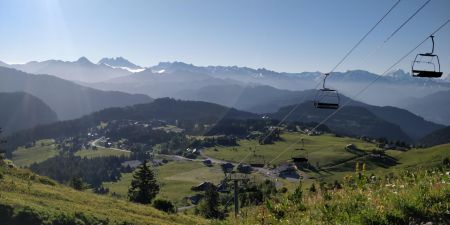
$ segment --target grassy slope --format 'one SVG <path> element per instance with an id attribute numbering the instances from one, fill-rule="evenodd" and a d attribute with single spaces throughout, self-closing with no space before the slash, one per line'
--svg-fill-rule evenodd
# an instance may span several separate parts
<path id="1" fill-rule="evenodd" d="M 258 157 L 249 157 L 244 161 L 245 163 L 258 162 L 264 163 L 270 161 L 287 149 L 288 150 L 278 158 L 273 160 L 271 164 L 279 164 L 287 161 L 293 156 L 304 156 L 308 155 L 310 161 L 312 165 L 316 165 L 317 162 L 322 166 L 335 163 L 355 156 L 344 149 L 346 145 L 351 143 L 364 150 L 371 150 L 376 148 L 376 146 L 370 143 L 365 142 L 361 140 L 350 138 L 337 138 L 332 135 L 309 136 L 298 133 L 286 133 L 281 136 L 285 141 L 279 141 L 274 144 L 264 145 L 259 145 L 256 140 L 243 140 L 239 141 L 239 146 L 233 147 L 217 147 L 218 151 L 214 151 L 214 148 L 210 148 L 204 151 L 205 155 L 215 158 L 238 162 L 255 149 L 256 149 L 255 153 Z M 305 150 L 295 150 L 301 148 L 301 143 L 294 144 L 299 141 L 302 137 L 304 140 L 304 146 Z"/>
<path id="2" fill-rule="evenodd" d="M 450 157 L 450 144 L 441 145 L 422 149 L 412 149 L 406 152 L 391 150 L 386 151 L 386 154 L 393 157 L 397 160 L 396 165 L 385 167 L 380 166 L 379 164 L 375 164 L 371 158 L 360 158 L 353 160 L 351 160 L 344 164 L 336 167 L 330 168 L 325 172 L 321 172 L 317 177 L 320 181 L 325 181 L 330 183 L 336 180 L 341 180 L 348 175 L 352 175 L 355 170 L 356 163 L 358 162 L 361 170 L 363 162 L 366 166 L 366 173 L 373 173 L 379 176 L 383 176 L 389 173 L 394 172 L 403 171 L 404 169 L 408 169 L 420 167 L 425 168 L 433 167 L 440 164 L 445 157 Z"/>
<path id="3" fill-rule="evenodd" d="M 444 144 L 428 148 L 422 149 L 413 149 L 409 151 L 405 152 L 393 151 L 387 151 L 387 154 L 394 157 L 398 159 L 398 163 L 399 163 L 398 167 L 408 167 L 420 165 L 429 165 L 441 163 L 443 159 L 450 156 L 450 144 Z"/>
<path id="4" fill-rule="evenodd" d="M 128 152 L 126 152 L 114 150 L 106 148 L 97 148 L 97 150 L 86 149 L 77 151 L 75 154 L 77 156 L 91 158 L 99 157 L 118 156 L 128 156 L 131 154 Z"/>
<path id="5" fill-rule="evenodd" d="M 202 224 L 207 223 L 203 219 L 191 216 L 179 215 L 169 215 L 159 211 L 151 207 L 132 203 L 105 196 L 101 196 L 90 193 L 77 191 L 62 185 L 57 184 L 49 185 L 44 183 L 49 183 L 48 178 L 44 178 L 22 169 L 10 169 L 0 168 L 3 178 L 0 182 L 0 204 L 13 206 L 16 209 L 28 207 L 36 211 L 41 215 L 45 214 L 54 217 L 62 213 L 67 214 L 83 213 L 88 216 L 103 219 L 108 219 L 111 224 L 116 224 L 120 222 L 127 221 L 136 224 Z"/>
<path id="6" fill-rule="evenodd" d="M 49 140 L 43 140 L 37 141 L 34 147 L 27 148 L 21 147 L 14 151 L 12 159 L 15 165 L 22 167 L 28 166 L 32 164 L 41 162 L 58 154 L 58 150 L 57 150 L 53 140 L 47 139 Z"/>
<path id="7" fill-rule="evenodd" d="M 219 166 L 209 167 L 205 167 L 201 162 L 183 162 L 180 161 L 176 162 L 171 162 L 165 165 L 156 168 L 156 172 L 161 186 L 161 191 L 158 197 L 169 199 L 174 202 L 179 206 L 184 205 L 183 198 L 194 193 L 194 192 L 190 190 L 192 186 L 197 185 L 204 181 L 209 181 L 217 184 L 223 177 L 223 174 Z M 124 174 L 119 182 L 110 182 L 104 183 L 104 186 L 109 188 L 111 193 L 114 192 L 122 197 L 126 197 L 127 191 L 131 182 L 132 173 Z"/>
<path id="8" fill-rule="evenodd" d="M 386 179 L 364 179 L 358 180 L 355 175 L 348 177 L 347 182 L 343 182 L 343 188 L 324 191 L 319 190 L 314 193 L 303 192 L 302 196 L 295 201 L 286 194 L 281 194 L 274 199 L 270 200 L 270 204 L 243 209 L 241 216 L 236 220 L 230 217 L 223 224 L 340 224 L 412 224 L 424 224 L 428 222 L 435 224 L 450 224 L 450 216 L 448 210 L 450 206 L 450 182 L 449 167 L 445 170 L 433 170 L 433 172 L 422 170 L 411 172 L 400 171 L 390 178 Z"/>
<path id="9" fill-rule="evenodd" d="M 12 160 L 14 164 L 20 167 L 25 167 L 30 165 L 35 162 L 38 163 L 55 156 L 58 154 L 58 149 L 57 151 L 56 145 L 53 140 L 49 139 L 37 141 L 35 147 L 27 148 L 21 147 L 14 151 Z M 77 156 L 91 158 L 95 157 L 114 156 L 127 156 L 131 153 L 104 148 L 99 147 L 97 150 L 81 150 L 76 152 L 75 155 Z"/>

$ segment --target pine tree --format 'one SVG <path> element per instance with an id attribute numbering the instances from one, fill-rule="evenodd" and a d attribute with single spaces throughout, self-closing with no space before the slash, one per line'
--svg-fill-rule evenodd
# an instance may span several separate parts
<path id="1" fill-rule="evenodd" d="M 135 202 L 143 204 L 147 204 L 151 203 L 152 199 L 157 195 L 160 189 L 159 185 L 157 183 L 155 176 L 153 172 L 147 164 L 147 161 L 144 161 L 137 169 L 137 171 L 133 174 L 133 178 L 128 193 L 129 200 Z"/>
<path id="2" fill-rule="evenodd" d="M 217 189 L 214 185 L 210 185 L 205 191 L 205 195 L 204 197 L 196 209 L 197 212 L 206 218 L 210 219 L 215 218 L 220 218 L 224 215 L 219 211 L 218 205 L 219 207 L 219 192 L 218 194 Z"/>

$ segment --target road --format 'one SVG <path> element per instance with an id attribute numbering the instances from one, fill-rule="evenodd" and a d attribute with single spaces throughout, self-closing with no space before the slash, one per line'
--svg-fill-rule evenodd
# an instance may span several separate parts
<path id="1" fill-rule="evenodd" d="M 124 152 L 131 153 L 131 151 L 117 148 L 110 147 L 106 147 L 98 145 L 97 143 L 106 137 L 102 137 L 100 138 L 99 138 L 93 141 L 93 143 L 92 141 L 90 145 L 93 146 L 97 147 L 98 148 L 104 148 L 112 150 Z"/>

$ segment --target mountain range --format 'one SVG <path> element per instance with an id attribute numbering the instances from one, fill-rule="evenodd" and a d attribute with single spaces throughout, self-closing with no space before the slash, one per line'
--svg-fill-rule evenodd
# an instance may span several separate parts
<path id="1" fill-rule="evenodd" d="M 92 87 L 104 90 L 115 90 L 132 93 L 140 93 L 149 95 L 153 97 L 180 97 L 201 100 L 210 96 L 200 96 L 200 98 L 191 98 L 208 89 L 212 90 L 223 85 L 238 85 L 242 87 L 228 86 L 226 88 L 239 89 L 245 89 L 246 87 L 269 86 L 282 90 L 297 91 L 319 88 L 324 75 L 319 72 L 285 73 L 272 71 L 264 68 L 254 69 L 246 67 L 228 66 L 207 66 L 203 67 L 181 62 L 162 62 L 141 72 L 97 83 L 88 84 Z M 389 106 L 404 107 L 404 102 L 412 98 L 420 98 L 441 91 L 449 91 L 450 83 L 445 79 L 431 79 L 415 78 L 403 70 L 392 71 L 384 76 L 361 70 L 353 70 L 345 72 L 334 72 L 327 81 L 327 87 L 333 88 L 346 95 L 368 104 L 380 106 Z M 233 101 L 212 93 L 215 96 L 219 96 L 216 102 L 225 101 Z M 432 121 L 440 121 L 428 115 L 424 113 L 425 119 Z M 230 93 L 230 90 L 217 90 L 217 92 Z"/>
<path id="2" fill-rule="evenodd" d="M 80 93 L 89 92 L 97 92 L 90 96 L 91 100 L 84 102 L 84 106 L 75 108 L 60 107 L 56 105 L 64 105 L 61 101 L 57 102 L 48 100 L 53 96 L 37 94 L 44 86 L 34 88 L 33 94 L 40 98 L 56 111 L 60 119 L 73 119 L 97 110 L 113 106 L 122 106 L 151 101 L 149 97 L 142 95 L 128 95 L 119 92 L 149 95 L 153 97 L 173 97 L 179 99 L 211 102 L 238 109 L 255 113 L 276 113 L 280 108 L 313 100 L 316 94 L 312 87 L 317 87 L 322 78 L 321 72 L 282 73 L 264 69 L 254 69 L 246 67 L 228 66 L 211 66 L 201 67 L 181 62 L 164 62 L 152 67 L 144 68 L 130 62 L 122 57 L 103 58 L 96 65 L 83 57 L 74 62 L 65 62 L 57 60 L 44 61 L 36 64 L 67 64 L 66 74 L 74 74 L 74 65 L 81 65 L 85 70 L 94 71 L 100 68 L 105 68 L 109 71 L 120 71 L 125 74 L 111 77 L 103 76 L 101 82 L 81 83 L 85 86 L 77 86 Z M 446 113 L 448 104 L 444 104 L 450 84 L 442 79 L 421 79 L 413 78 L 407 73 L 401 70 L 394 71 L 383 77 L 366 71 L 356 70 L 352 71 L 333 73 L 328 82 L 330 86 L 337 87 L 341 94 L 341 102 L 345 103 L 348 99 L 346 93 L 351 97 L 369 83 L 377 78 L 377 82 L 361 95 L 356 96 L 358 101 L 351 101 L 348 106 L 358 106 L 367 110 L 378 118 L 401 127 L 404 133 L 412 140 L 416 140 L 433 131 L 443 127 L 438 124 L 426 121 L 427 120 L 447 125 Z M 432 101 L 425 99 L 429 94 L 433 100 L 440 99 L 444 103 L 434 104 L 433 113 L 421 112 L 426 108 L 420 105 Z M 115 94 L 122 97 L 104 97 L 103 101 L 97 98 L 101 93 Z M 425 120 L 405 110 L 399 109 L 397 106 L 407 109 L 425 118 Z M 24 87 L 5 91 L 27 91 Z M 61 84 L 55 84 L 53 88 L 58 88 Z M 79 99 L 72 99 L 72 102 L 82 101 Z M 56 91 L 52 93 L 59 93 L 63 90 Z M 84 96 L 78 93 L 74 96 Z M 124 100 L 129 97 L 134 100 Z M 47 68 L 56 68 L 54 65 Z M 23 65 L 34 64 L 31 62 Z M 100 89 L 105 91 L 96 90 L 92 88 Z M 442 113 L 437 116 L 436 112 Z M 433 97 L 433 94 L 440 97 Z"/>
<path id="3" fill-rule="evenodd" d="M 352 136 L 366 136 L 379 138 L 380 137 L 385 137 L 391 140 L 400 140 L 408 142 L 412 142 L 406 133 L 402 131 L 400 127 L 396 125 L 379 118 L 366 109 L 360 107 L 348 106 L 337 112 L 334 116 L 327 120 L 324 124 L 337 134 Z M 305 122 L 319 122 L 323 121 L 335 111 L 316 109 L 311 102 L 306 102 L 296 106 L 289 106 L 281 108 L 278 112 L 271 114 L 271 118 L 281 119 L 288 115 L 287 120 Z"/>
<path id="4" fill-rule="evenodd" d="M 183 91 L 179 93 L 178 98 L 183 99 L 206 101 L 224 105 L 246 111 L 262 114 L 273 113 L 277 112 L 280 108 L 288 106 L 301 104 L 305 102 L 309 102 L 314 100 L 317 93 L 316 90 L 295 91 L 283 90 L 278 89 L 268 86 L 247 86 L 245 87 L 237 85 L 220 85 L 216 86 L 209 86 L 195 90 Z M 380 107 L 366 104 L 358 101 L 352 100 L 346 96 L 341 94 L 340 97 L 341 105 L 346 104 L 349 106 L 355 106 L 363 108 L 375 116 L 381 119 L 399 126 L 406 135 L 413 140 L 416 140 L 431 132 L 444 126 L 428 121 L 406 110 L 400 108 L 389 106 Z M 313 114 L 317 111 L 308 111 L 309 113 Z M 313 122 L 320 122 L 318 119 Z"/>
<path id="5" fill-rule="evenodd" d="M 114 91 L 102 91 L 80 85 L 70 81 L 65 80 L 49 75 L 36 75 L 23 72 L 15 69 L 0 67 L 0 92 L 25 92 L 33 95 L 40 99 L 54 110 L 60 120 L 74 119 L 99 110 L 112 107 L 132 105 L 142 103 L 151 102 L 153 98 L 140 94 L 131 94 Z"/>
<path id="6" fill-rule="evenodd" d="M 193 101 L 184 101 L 165 98 L 161 99 L 156 99 L 150 103 L 138 104 L 132 106 L 120 107 L 114 107 L 98 111 L 74 120 L 60 121 L 53 123 L 35 127 L 15 133 L 12 137 L 9 137 L 5 147 L 7 151 L 11 152 L 20 146 L 35 140 L 72 136 L 76 135 L 90 127 L 96 126 L 101 122 L 105 122 L 115 120 L 136 120 L 141 121 L 159 119 L 173 122 L 178 121 L 190 121 L 194 123 L 201 122 L 213 124 L 223 119 L 255 119 L 260 117 L 255 114 L 242 111 L 212 103 Z"/>
<path id="7" fill-rule="evenodd" d="M 435 131 L 420 139 L 419 143 L 426 146 L 433 146 L 448 143 L 450 143 L 450 126 L 443 128 Z"/>
<path id="8" fill-rule="evenodd" d="M 12 64 L 10 65 L 3 63 L 3 66 L 16 69 L 25 72 L 35 74 L 43 74 L 52 75 L 63 79 L 80 82 L 98 82 L 131 74 L 129 70 L 118 67 L 113 67 L 103 64 L 95 64 L 90 61 L 85 57 L 80 57 L 77 61 L 48 60 L 40 62 L 34 61 L 23 64 Z"/>
<path id="9" fill-rule="evenodd" d="M 410 98 L 406 99 L 401 103 L 400 107 L 404 108 L 414 113 L 430 120 L 434 122 L 443 124 L 450 125 L 450 90 L 445 91 L 439 91 L 432 94 L 417 98 Z"/>
<path id="10" fill-rule="evenodd" d="M 114 68 L 119 68 L 127 70 L 131 72 L 139 72 L 144 70 L 144 68 L 135 64 L 132 63 L 126 59 L 122 57 L 116 57 L 112 58 L 102 58 L 97 64 L 101 65 L 105 65 Z"/>

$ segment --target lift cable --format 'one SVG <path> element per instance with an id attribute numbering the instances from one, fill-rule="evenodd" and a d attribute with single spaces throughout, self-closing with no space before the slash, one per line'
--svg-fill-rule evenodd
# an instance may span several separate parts
<path id="1" fill-rule="evenodd" d="M 357 93 L 351 98 L 350 97 L 346 103 L 341 107 L 338 109 L 334 111 L 318 124 L 310 131 L 310 133 L 314 132 L 316 129 L 327 121 L 344 107 L 347 105 L 364 92 L 377 81 L 382 77 L 385 75 L 401 62 L 407 57 L 424 43 L 431 37 L 429 36 L 433 36 L 450 22 L 450 19 L 444 23 L 440 26 L 433 32 L 429 35 L 416 46 L 398 60 L 391 66 L 379 76 L 372 81 Z M 283 151 L 270 161 L 269 162 L 268 164 L 272 163 L 273 161 L 277 159 L 295 145 L 299 143 L 301 139 L 299 139 L 299 140 L 289 146 Z"/>
<path id="2" fill-rule="evenodd" d="M 411 15 L 406 21 L 402 24 L 389 36 L 388 37 L 384 42 L 385 44 L 388 41 L 401 29 L 414 17 L 429 3 L 432 1 L 430 0 L 429 0 L 426 2 Z"/>
<path id="3" fill-rule="evenodd" d="M 402 0 L 397 0 L 397 2 L 380 18 L 377 22 L 351 49 L 328 74 L 331 74 L 334 70 L 338 68 L 339 65 L 343 63 L 346 58 L 360 45 L 375 28 L 386 18 L 401 1 Z M 306 96 L 303 96 L 302 101 L 299 102 L 296 106 L 292 108 L 284 118 L 279 122 L 277 126 L 281 125 L 301 104 Z M 249 152 L 237 165 L 238 166 L 242 164 L 251 154 L 253 152 Z M 263 138 L 263 142 L 264 141 L 272 134 L 273 130 Z M 317 89 L 321 82 L 319 82 L 314 89 Z"/>
<path id="4" fill-rule="evenodd" d="M 353 46 L 350 50 L 333 68 L 328 74 L 330 74 L 336 70 L 345 60 L 356 48 L 360 45 L 375 28 L 388 16 L 395 7 L 399 4 L 401 0 L 398 0 L 380 19 L 362 38 Z M 432 0 L 428 0 L 430 1 Z"/>

